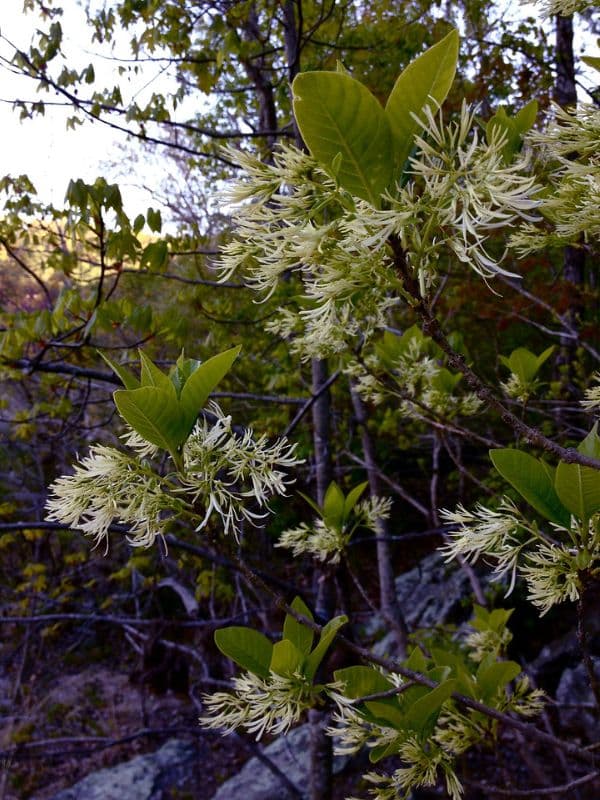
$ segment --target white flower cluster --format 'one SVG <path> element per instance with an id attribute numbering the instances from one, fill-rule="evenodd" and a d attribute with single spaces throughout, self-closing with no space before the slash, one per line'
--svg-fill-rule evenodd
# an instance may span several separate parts
<path id="1" fill-rule="evenodd" d="M 585 392 L 585 399 L 580 403 L 586 410 L 590 410 L 600 408 L 600 372 L 593 374 L 592 379 L 599 385 L 588 388 Z"/>
<path id="2" fill-rule="evenodd" d="M 270 445 L 265 435 L 255 440 L 251 429 L 246 429 L 242 435 L 233 432 L 231 417 L 225 416 L 216 402 L 208 406 L 215 417 L 210 423 L 204 419 L 199 421 L 183 447 L 184 471 L 179 477 L 182 485 L 181 491 L 193 505 L 201 501 L 206 506 L 205 515 L 197 530 L 205 526 L 214 511 L 219 515 L 224 526 L 224 533 L 236 533 L 243 520 L 251 522 L 265 516 L 265 511 L 253 511 L 246 505 L 250 498 L 259 508 L 268 510 L 268 500 L 275 495 L 286 495 L 286 486 L 295 480 L 287 471 L 302 462 L 293 455 L 296 445 L 291 445 L 283 438 Z"/>
<path id="3" fill-rule="evenodd" d="M 108 544 L 109 527 L 115 522 L 129 526 L 128 542 L 134 546 L 149 546 L 163 533 L 166 520 L 165 512 L 177 513 L 183 509 L 184 504 L 165 490 L 163 480 L 136 456 L 130 456 L 111 447 L 97 445 L 90 448 L 90 453 L 77 464 L 73 475 L 60 477 L 50 486 L 50 495 L 46 503 L 47 519 L 64 523 L 93 537 L 97 546 L 103 540 Z"/>
<path id="4" fill-rule="evenodd" d="M 593 105 L 579 104 L 576 109 L 568 111 L 553 105 L 553 119 L 545 131 L 530 133 L 529 140 L 540 149 L 543 167 L 550 169 L 549 181 L 553 190 L 543 199 L 540 208 L 545 218 L 551 223 L 552 230 L 526 225 L 511 238 L 511 244 L 520 254 L 525 255 L 550 245 L 559 246 L 576 242 L 582 237 L 587 242 L 600 239 L 600 219 L 597 211 L 600 206 L 600 110 Z"/>
<path id="5" fill-rule="evenodd" d="M 460 120 L 445 126 L 441 116 L 436 117 L 428 105 L 424 121 L 425 135 L 415 140 L 420 150 L 411 163 L 416 182 L 424 184 L 419 194 L 404 191 L 399 201 L 413 206 L 420 238 L 419 242 L 411 241 L 411 230 L 406 231 L 406 247 L 416 267 L 422 266 L 423 258 L 439 257 L 442 247 L 449 248 L 460 261 L 468 265 L 487 280 L 498 274 L 513 275 L 500 267 L 505 254 L 493 255 L 485 247 L 490 232 L 509 227 L 518 219 L 535 220 L 531 213 L 540 203 L 532 197 L 537 193 L 535 178 L 530 175 L 530 155 L 526 151 L 507 166 L 503 161 L 505 137 L 499 133 L 489 142 L 479 136 L 475 122 L 476 111 L 463 103 Z"/>
<path id="6" fill-rule="evenodd" d="M 459 393 L 454 390 L 458 383 L 452 374 L 440 364 L 439 360 L 427 354 L 427 339 L 414 337 L 410 343 L 406 352 L 398 356 L 391 365 L 392 374 L 398 386 L 397 392 L 377 379 L 376 374 L 381 368 L 381 363 L 377 355 L 369 355 L 364 360 L 364 364 L 350 364 L 346 371 L 355 381 L 357 390 L 364 400 L 378 404 L 382 402 L 386 395 L 396 395 L 398 399 L 396 409 L 404 418 L 413 419 L 429 414 L 448 420 L 475 415 L 482 408 L 482 402 L 473 392 Z"/>
<path id="7" fill-rule="evenodd" d="M 389 498 L 372 497 L 359 503 L 355 508 L 351 518 L 348 523 L 340 528 L 330 526 L 321 518 L 316 518 L 311 525 L 302 522 L 298 527 L 284 530 L 275 546 L 291 549 L 294 556 L 307 554 L 319 561 L 334 564 L 338 564 L 356 528 L 360 525 L 376 533 L 378 522 L 382 519 L 389 518 L 392 503 Z"/>
<path id="8" fill-rule="evenodd" d="M 535 390 L 537 385 L 536 381 L 524 382 L 519 375 L 512 372 L 507 381 L 503 382 L 500 384 L 507 396 L 512 398 L 523 404 L 527 403 L 532 394 Z"/>
<path id="9" fill-rule="evenodd" d="M 312 685 L 300 674 L 288 677 L 271 672 L 268 678 L 263 678 L 250 672 L 246 672 L 233 679 L 233 692 L 218 692 L 211 695 L 204 695 L 203 700 L 209 715 L 200 718 L 201 725 L 207 728 L 222 730 L 224 735 L 242 727 L 255 735 L 258 741 L 266 731 L 275 735 L 286 733 L 292 725 L 299 720 L 303 712 L 314 704 L 314 693 Z"/>
<path id="10" fill-rule="evenodd" d="M 474 131 L 474 112 L 463 106 L 460 123 L 446 126 L 427 111 L 426 133 L 418 142 L 421 152 L 413 162 L 413 177 L 409 184 L 384 198 L 387 207 L 380 210 L 340 189 L 310 156 L 293 147 L 283 146 L 268 164 L 243 152 L 228 150 L 228 157 L 239 162 L 246 176 L 230 188 L 224 200 L 235 207 L 237 238 L 223 248 L 220 264 L 223 280 L 240 270 L 250 286 L 266 299 L 272 295 L 283 275 L 293 273 L 301 280 L 300 311 L 284 310 L 268 328 L 292 339 L 292 348 L 304 358 L 322 357 L 345 350 L 358 335 L 364 341 L 387 324 L 389 310 L 400 302 L 402 285 L 390 244 L 392 235 L 401 242 L 414 275 L 419 277 L 422 294 L 433 281 L 438 260 L 448 250 L 487 279 L 504 271 L 498 266 L 503 257 L 492 257 L 483 246 L 491 230 L 511 225 L 518 217 L 532 219 L 528 212 L 537 205 L 531 198 L 535 180 L 520 173 L 528 168 L 527 156 L 506 167 L 502 159 L 503 138 L 487 143 Z"/>
<path id="11" fill-rule="evenodd" d="M 132 456 L 108 446 L 93 445 L 88 456 L 80 461 L 72 475 L 59 477 L 52 485 L 46 506 L 49 520 L 59 521 L 92 536 L 97 544 L 105 540 L 108 547 L 109 527 L 115 522 L 129 527 L 128 540 L 134 546 L 151 546 L 164 532 L 168 519 L 177 514 L 195 515 L 198 503 L 205 505 L 204 517 L 197 530 L 205 526 L 214 511 L 220 516 L 225 533 L 236 532 L 242 520 L 253 521 L 265 513 L 250 510 L 247 503 L 255 503 L 259 509 L 268 509 L 268 500 L 276 494 L 283 495 L 294 478 L 286 471 L 302 462 L 293 456 L 294 447 L 283 438 L 270 445 L 264 436 L 254 440 L 251 429 L 237 436 L 232 430 L 231 419 L 214 403 L 210 409 L 217 419 L 211 426 L 205 421 L 198 422 L 183 448 L 183 471 L 165 478 L 158 474 L 147 458 L 158 450 L 132 431 L 125 435 L 125 442 L 133 451 Z"/>
<path id="12" fill-rule="evenodd" d="M 522 4 L 534 2 L 536 5 L 541 6 L 539 10 L 543 19 L 555 15 L 570 16 L 577 12 L 583 11 L 590 7 L 597 6 L 599 3 L 588 0 L 521 0 Z"/>
<path id="13" fill-rule="evenodd" d="M 553 538 L 542 532 L 535 523 L 528 522 L 514 504 L 505 497 L 496 511 L 479 504 L 474 511 L 468 511 L 460 504 L 454 512 L 443 510 L 439 513 L 445 521 L 460 527 L 448 534 L 449 542 L 441 548 L 449 560 L 459 555 L 472 562 L 483 556 L 490 559 L 495 577 L 499 579 L 509 574 L 511 577 L 507 595 L 513 590 L 518 571 L 524 578 L 529 590 L 528 598 L 544 614 L 556 604 L 567 600 L 574 601 L 580 597 L 581 584 L 580 571 L 600 564 L 600 537 L 597 532 L 598 514 L 590 520 L 587 531 L 583 531 L 576 519 L 572 518 L 570 529 L 550 522 Z M 586 563 L 582 564 L 582 555 Z"/>

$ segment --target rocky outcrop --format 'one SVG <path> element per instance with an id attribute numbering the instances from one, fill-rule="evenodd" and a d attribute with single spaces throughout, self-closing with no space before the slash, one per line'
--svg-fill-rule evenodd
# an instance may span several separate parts
<path id="1" fill-rule="evenodd" d="M 254 757 L 247 762 L 239 773 L 224 783 L 214 795 L 212 800 L 302 800 L 308 797 L 310 774 L 310 725 L 306 724 L 296 728 L 286 735 L 280 737 L 261 750 L 262 758 Z M 348 762 L 348 757 L 334 757 L 334 773 L 340 772 Z M 286 780 L 282 780 L 281 773 L 285 776 Z"/>
<path id="2" fill-rule="evenodd" d="M 141 755 L 110 768 L 106 768 L 92 773 L 71 787 L 54 795 L 50 800 L 162 800 L 167 796 L 166 791 L 176 789 L 185 784 L 197 758 L 195 746 L 190 742 L 176 739 L 172 739 L 154 753 Z"/>

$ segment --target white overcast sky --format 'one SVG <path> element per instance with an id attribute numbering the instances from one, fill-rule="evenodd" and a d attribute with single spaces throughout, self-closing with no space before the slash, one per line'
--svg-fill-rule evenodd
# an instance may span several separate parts
<path id="1" fill-rule="evenodd" d="M 79 177 L 91 183 L 99 174 L 119 182 L 122 186 L 128 212 L 135 215 L 150 205 L 158 206 L 156 199 L 135 187 L 140 184 L 159 186 L 161 182 L 160 156 L 144 161 L 144 156 L 136 163 L 119 149 L 118 143 L 124 139 L 100 123 L 88 124 L 73 131 L 66 131 L 65 122 L 68 110 L 50 109 L 45 116 L 21 122 L 9 103 L 0 103 L 0 174 L 28 174 L 37 188 L 41 200 L 61 206 L 69 179 Z M 61 19 L 65 38 L 64 49 L 71 62 L 82 68 L 93 61 L 99 85 L 110 85 L 123 79 L 113 76 L 114 63 L 98 57 L 99 45 L 90 43 L 90 33 L 85 23 L 85 16 L 77 0 L 62 0 L 59 4 L 66 11 Z M 26 50 L 40 21 L 34 13 L 23 13 L 23 0 L 0 0 L 0 33 L 18 46 Z M 0 99 L 35 99 L 35 87 L 32 81 L 17 77 L 0 64 Z M 146 72 L 136 85 L 130 84 L 131 95 L 147 92 L 166 86 L 158 65 L 149 65 L 153 70 Z M 10 48 L 0 40 L 0 56 L 10 57 Z M 119 48 L 119 55 L 128 56 L 126 34 Z M 593 41 L 586 47 L 589 54 L 598 54 L 598 49 Z M 121 161 L 121 175 L 110 162 Z M 523 13 L 535 13 L 529 4 L 524 6 Z"/>
<path id="2" fill-rule="evenodd" d="M 37 189 L 40 200 L 61 206 L 69 180 L 76 177 L 91 182 L 100 175 L 119 182 L 123 188 L 127 209 L 131 215 L 145 210 L 149 204 L 157 207 L 157 201 L 137 187 L 139 183 L 159 185 L 162 175 L 155 158 L 135 164 L 119 147 L 125 138 L 101 123 L 88 123 L 73 130 L 66 130 L 66 120 L 72 111 L 59 108 L 48 109 L 45 115 L 19 122 L 19 116 L 10 103 L 1 102 L 0 107 L 0 175 L 28 174 Z M 98 57 L 100 46 L 90 41 L 90 32 L 85 23 L 85 16 L 77 0 L 63 0 L 64 15 L 60 18 L 64 36 L 64 51 L 79 69 L 93 62 L 99 86 L 119 83 L 127 90 L 122 77 L 116 76 L 114 63 Z M 0 33 L 21 49 L 27 49 L 37 27 L 45 26 L 34 13 L 23 13 L 23 0 L 0 0 Z M 0 99 L 36 99 L 35 82 L 15 75 L 0 64 Z M 165 85 L 156 67 L 130 88 L 131 95 L 144 92 L 145 83 L 150 82 L 147 92 Z M 11 50 L 4 41 L 0 41 L 0 56 L 9 57 Z M 128 56 L 126 39 L 118 54 Z M 42 92 L 38 98 L 52 100 L 53 96 Z M 120 169 L 111 164 L 120 161 Z"/>

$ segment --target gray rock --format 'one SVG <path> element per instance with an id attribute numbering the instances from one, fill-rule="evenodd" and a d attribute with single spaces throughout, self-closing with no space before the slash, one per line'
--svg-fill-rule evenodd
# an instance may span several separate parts
<path id="1" fill-rule="evenodd" d="M 221 785 L 211 800 L 297 800 L 273 769 L 257 757 L 252 757 L 244 766 L 241 771 Z M 286 736 L 282 736 L 262 749 L 264 756 L 276 766 L 298 790 L 303 798 L 308 797 L 310 769 L 310 724 L 304 724 L 289 732 Z M 333 769 L 334 773 L 341 772 L 349 758 L 335 756 Z"/>
<path id="2" fill-rule="evenodd" d="M 161 800 L 164 789 L 177 787 L 180 782 L 185 780 L 196 757 L 195 746 L 190 742 L 172 739 L 154 753 L 141 755 L 113 767 L 100 770 L 90 774 L 73 786 L 54 795 L 50 800 Z"/>
<path id="3" fill-rule="evenodd" d="M 584 664 L 580 664 L 575 667 L 565 669 L 561 677 L 556 693 L 556 699 L 559 706 L 559 717 L 561 726 L 574 734 L 582 737 L 590 742 L 597 742 L 600 738 L 600 721 L 588 675 Z M 600 658 L 593 658 L 594 668 L 598 679 L 600 679 Z"/>
<path id="4" fill-rule="evenodd" d="M 465 599 L 472 597 L 472 588 L 467 574 L 454 564 L 447 564 L 440 553 L 434 553 L 425 558 L 413 569 L 397 577 L 395 582 L 398 601 L 410 629 L 427 628 L 443 624 L 461 624 L 471 611 L 464 604 Z M 387 634 L 377 642 L 373 649 L 374 654 L 382 656 L 393 653 L 394 634 Z M 367 635 L 374 637 L 385 633 L 386 627 L 382 619 L 376 616 L 368 624 Z M 482 583 L 485 587 L 487 581 L 483 578 Z"/>

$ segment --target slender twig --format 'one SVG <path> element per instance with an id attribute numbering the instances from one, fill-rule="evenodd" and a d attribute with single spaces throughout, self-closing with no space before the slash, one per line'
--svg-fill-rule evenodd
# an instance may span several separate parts
<path id="1" fill-rule="evenodd" d="M 509 797 L 526 797 L 535 798 L 557 794 L 569 797 L 569 792 L 600 777 L 600 772 L 594 771 L 565 784 L 549 787 L 528 789 L 530 790 L 507 789 L 484 783 L 468 781 L 468 785 L 488 793 Z"/>

